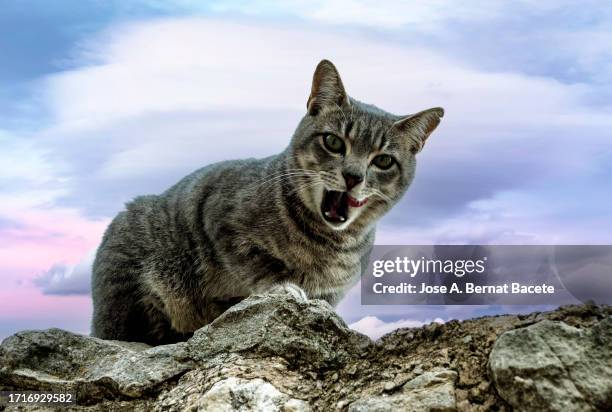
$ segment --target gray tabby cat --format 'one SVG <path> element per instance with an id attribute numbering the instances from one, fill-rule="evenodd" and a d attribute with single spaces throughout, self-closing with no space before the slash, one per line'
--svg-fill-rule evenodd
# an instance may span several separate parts
<path id="1" fill-rule="evenodd" d="M 266 158 L 229 161 L 212 164 L 193 173 L 162 194 L 137 197 L 110 224 L 99 247 L 94 265 L 92 284 L 94 308 L 92 334 L 100 338 L 161 344 L 184 340 L 195 330 L 210 322 L 230 306 L 255 293 L 282 292 L 310 298 L 324 299 L 334 306 L 359 278 L 373 245 L 376 222 L 401 198 L 413 179 L 415 171 L 415 155 L 439 123 L 444 109 L 434 108 L 408 116 L 397 116 L 349 97 L 346 93 L 338 72 L 331 62 L 324 60 L 316 67 L 306 113 L 299 124 L 288 147 L 280 154 Z"/>

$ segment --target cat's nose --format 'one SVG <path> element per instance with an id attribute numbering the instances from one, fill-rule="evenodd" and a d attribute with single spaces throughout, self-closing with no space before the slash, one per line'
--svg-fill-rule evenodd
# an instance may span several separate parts
<path id="1" fill-rule="evenodd" d="M 347 191 L 349 191 L 363 181 L 363 175 L 361 175 L 350 173 L 343 172 L 343 176 L 345 180 L 347 188 Z"/>

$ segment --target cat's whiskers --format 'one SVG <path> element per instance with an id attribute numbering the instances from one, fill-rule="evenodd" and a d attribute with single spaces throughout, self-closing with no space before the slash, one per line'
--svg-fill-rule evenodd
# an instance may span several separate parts
<path id="1" fill-rule="evenodd" d="M 255 226 L 256 227 L 267 228 L 271 225 L 275 225 L 278 224 L 278 218 L 275 216 L 270 216 L 264 219 L 259 218 Z M 315 185 L 323 182 L 317 181 L 312 181 L 308 182 L 305 182 L 300 185 L 293 188 L 287 194 L 291 194 L 298 191 L 306 189 Z M 303 206 L 301 200 L 297 199 L 290 199 L 290 201 L 288 204 L 289 207 L 299 207 Z"/>
<path id="2" fill-rule="evenodd" d="M 260 189 L 265 186 L 272 183 L 280 183 L 284 181 L 299 177 L 303 177 L 310 178 L 318 176 L 316 172 L 290 172 L 286 173 L 276 176 L 274 176 L 263 182 L 258 185 L 252 185 L 256 189 Z"/>
<path id="3" fill-rule="evenodd" d="M 287 192 L 290 194 L 296 193 L 298 192 L 302 192 L 306 189 L 313 187 L 322 182 L 318 181 L 309 181 L 311 182 L 306 182 L 298 186 L 293 187 L 292 189 Z"/>
<path id="4" fill-rule="evenodd" d="M 392 203 L 393 199 L 379 190 L 374 188 L 367 188 L 365 192 L 367 193 L 366 196 L 371 196 L 369 195 L 377 196 L 388 202 Z"/>
<path id="5" fill-rule="evenodd" d="M 252 182 L 252 184 L 256 184 L 264 181 L 270 178 L 277 177 L 286 174 L 286 173 L 301 172 L 309 173 L 310 172 L 317 173 L 314 171 L 309 169 L 297 168 L 288 168 L 286 169 L 285 169 L 268 174 L 263 177 Z"/>

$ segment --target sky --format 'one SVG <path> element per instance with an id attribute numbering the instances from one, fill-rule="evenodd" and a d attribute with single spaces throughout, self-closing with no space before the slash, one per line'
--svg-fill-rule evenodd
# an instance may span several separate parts
<path id="1" fill-rule="evenodd" d="M 283 150 L 305 110 L 313 69 L 323 57 L 334 61 L 349 95 L 397 114 L 410 114 L 436 105 L 446 108 L 445 118 L 419 156 L 416 180 L 404 198 L 378 225 L 377 244 L 612 244 L 612 141 L 612 9 L 602 1 L 466 1 L 432 0 L 425 2 L 389 0 L 275 1 L 186 1 L 4 0 L 0 16 L 0 339 L 22 329 L 57 327 L 88 334 L 91 311 L 89 280 L 93 255 L 108 222 L 136 195 L 161 192 L 188 173 L 204 165 L 224 159 L 267 156 Z M 530 307 L 472 306 L 362 306 L 356 287 L 338 307 L 338 312 L 356 328 L 374 337 L 400 326 L 417 326 L 427 322 L 534 309 Z"/>

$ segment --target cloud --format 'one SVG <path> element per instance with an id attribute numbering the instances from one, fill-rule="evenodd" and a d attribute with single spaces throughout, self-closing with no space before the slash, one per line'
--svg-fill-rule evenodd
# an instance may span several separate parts
<path id="1" fill-rule="evenodd" d="M 394 321 L 384 321 L 375 316 L 366 316 L 361 319 L 349 325 L 350 328 L 366 335 L 375 340 L 386 334 L 391 332 L 399 328 L 415 328 L 420 327 L 431 322 L 422 322 L 419 320 L 403 319 Z M 436 318 L 432 322 L 439 323 L 444 323 L 444 319 Z"/>
<path id="2" fill-rule="evenodd" d="M 396 29 L 407 26 L 414 30 L 423 31 L 434 31 L 449 21 L 476 21 L 491 18 L 500 13 L 502 9 L 499 2 L 468 2 L 460 9 L 452 8 L 452 2 L 445 0 L 437 0 L 426 2 L 407 2 L 399 0 L 386 0 L 382 1 L 366 0 L 333 0 L 312 2 L 298 1 L 287 1 L 281 6 L 280 12 L 323 23 L 337 25 L 354 25 L 390 29 Z M 231 10 L 249 13 L 257 13 L 257 7 L 245 7 L 239 2 L 223 2 L 214 7 L 220 11 L 227 11 Z"/>
<path id="3" fill-rule="evenodd" d="M 264 0 L 252 2 L 232 1 L 209 2 L 204 8 L 199 2 L 178 0 L 165 4 L 167 9 L 174 8 L 185 11 L 223 14 L 234 13 L 249 16 L 287 18 L 319 25 L 349 27 L 361 30 L 375 30 L 389 40 L 414 45 L 426 45 L 450 56 L 460 56 L 463 61 L 470 61 L 490 69 L 550 76 L 569 83 L 589 81 L 605 87 L 612 77 L 612 68 L 609 63 L 612 52 L 608 46 L 611 35 L 612 13 L 607 5 L 595 0 L 578 3 L 567 1 L 536 1 L 528 0 L 511 2 L 474 0 L 462 2 L 462 8 L 454 7 L 452 0 L 436 0 L 424 2 L 408 2 L 400 0 L 339 0 L 306 2 L 301 0 L 284 2 L 280 5 Z M 606 93 L 609 97 L 612 90 L 608 87 Z"/>
<path id="4" fill-rule="evenodd" d="M 6 185 L 16 180 L 21 183 L 35 184 L 40 185 L 47 185 L 61 178 L 60 174 L 62 171 L 60 165 L 50 162 L 47 157 L 48 153 L 43 150 L 32 141 L 13 134 L 8 131 L 0 129 L 0 144 L 3 150 L 0 153 L 0 180 L 3 184 L 3 191 L 8 190 Z M 9 186 L 9 188 L 14 188 L 14 186 Z"/>
<path id="5" fill-rule="evenodd" d="M 89 295 L 91 291 L 91 276 L 96 250 L 94 249 L 88 253 L 82 261 L 75 265 L 68 265 L 61 263 L 56 263 L 47 271 L 34 280 L 34 284 L 42 290 L 44 294 L 53 295 Z"/>
<path id="6" fill-rule="evenodd" d="M 184 18 L 120 26 L 106 32 L 98 40 L 89 42 L 84 66 L 49 77 L 45 94 L 59 131 L 84 130 L 127 118 L 136 118 L 144 114 L 181 112 L 286 109 L 302 114 L 312 72 L 318 60 L 324 56 L 332 58 L 338 65 L 350 93 L 400 113 L 407 113 L 442 102 L 447 106 L 455 125 L 466 127 L 514 126 L 528 129 L 552 122 L 558 126 L 610 124 L 610 119 L 602 112 L 580 106 L 587 89 L 583 85 L 565 85 L 548 78 L 505 72 L 480 71 L 431 49 L 388 43 L 367 35 L 349 36 L 329 30 L 312 31 L 312 27 L 250 24 L 204 18 Z M 363 65 L 360 58 L 367 54 L 375 64 Z"/>

